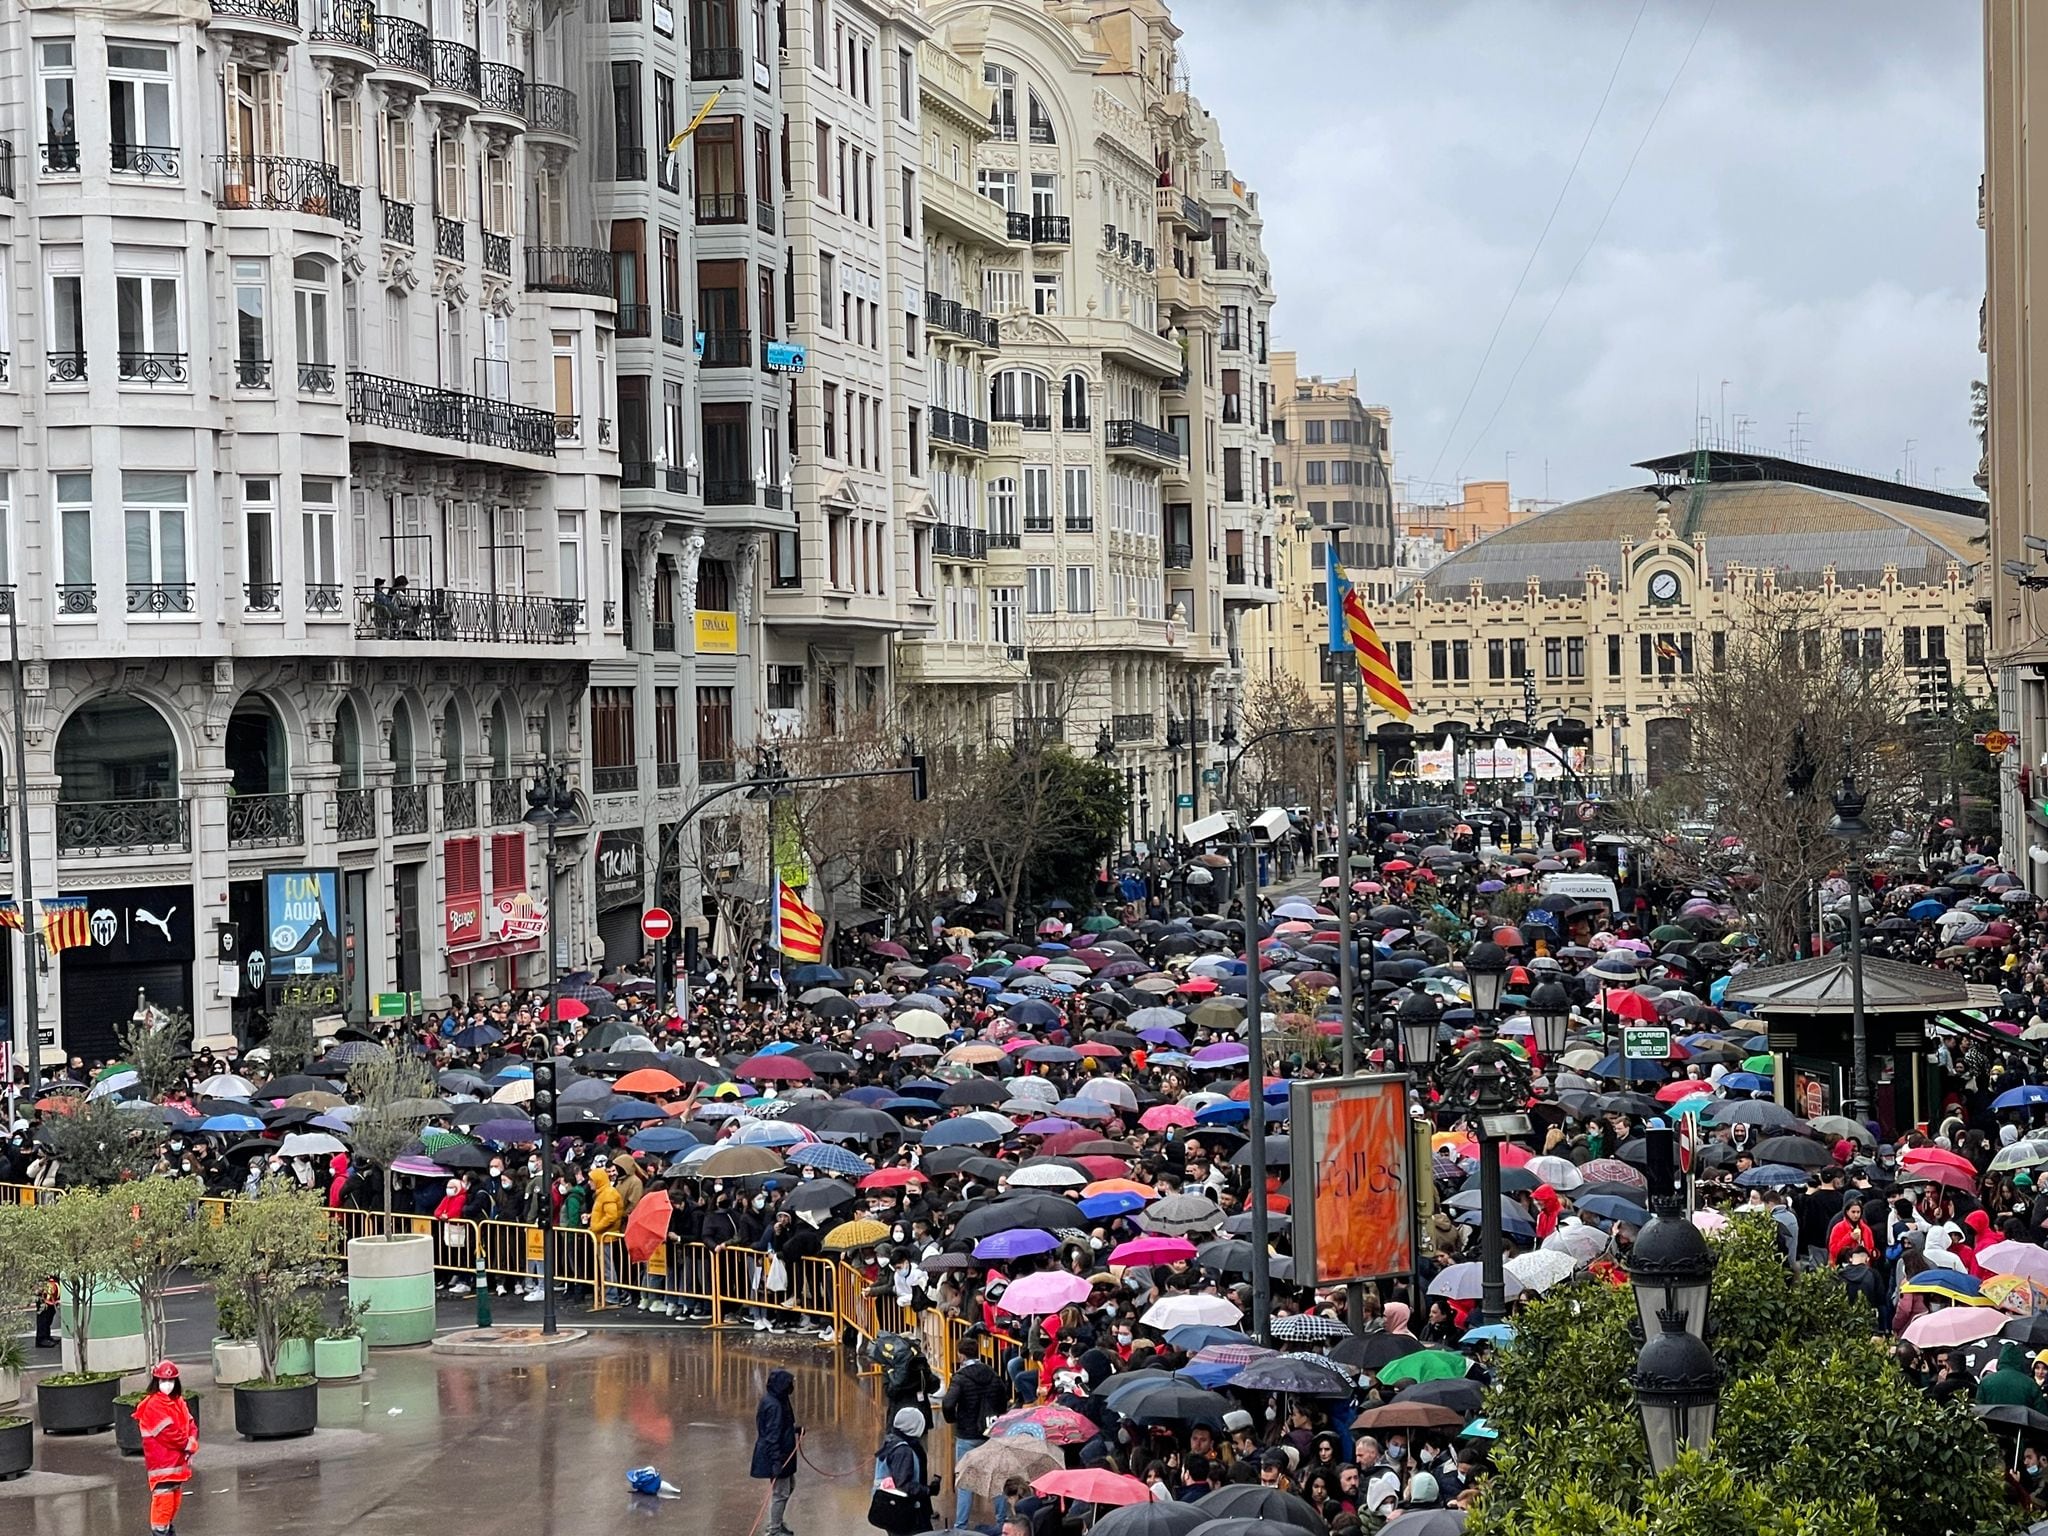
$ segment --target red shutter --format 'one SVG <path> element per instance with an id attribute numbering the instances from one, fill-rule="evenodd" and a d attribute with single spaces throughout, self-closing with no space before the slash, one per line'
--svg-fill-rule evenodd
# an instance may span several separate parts
<path id="1" fill-rule="evenodd" d="M 449 897 L 478 895 L 482 892 L 479 839 L 473 837 L 447 839 L 444 843 L 444 865 L 446 892 Z"/>
<path id="2" fill-rule="evenodd" d="M 522 832 L 503 832 L 492 835 L 492 895 L 503 895 L 525 890 L 527 883 L 526 834 Z"/>
<path id="3" fill-rule="evenodd" d="M 476 837 L 448 839 L 444 841 L 444 940 L 450 950 L 480 943 L 484 935 L 481 894 L 480 843 Z"/>

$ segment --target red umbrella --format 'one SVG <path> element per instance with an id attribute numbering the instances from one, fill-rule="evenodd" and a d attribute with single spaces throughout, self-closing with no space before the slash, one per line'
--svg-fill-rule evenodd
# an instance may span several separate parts
<path id="1" fill-rule="evenodd" d="M 910 958 L 908 951 L 901 945 L 895 942 L 886 940 L 876 940 L 870 942 L 867 947 L 871 953 L 899 960 L 906 960 Z"/>
<path id="2" fill-rule="evenodd" d="M 1217 983 L 1213 979 L 1206 977 L 1195 977 L 1179 985 L 1178 992 L 1190 995 L 1205 995 L 1218 991 Z"/>
<path id="3" fill-rule="evenodd" d="M 1074 1130 L 1057 1132 L 1042 1138 L 1040 1145 L 1040 1154 L 1048 1156 L 1063 1154 L 1072 1148 L 1087 1142 L 1101 1139 L 1102 1132 L 1085 1127 Z"/>
<path id="4" fill-rule="evenodd" d="M 1518 927 L 1505 925 L 1495 929 L 1491 941 L 1505 947 L 1518 947 L 1524 944 L 1524 936 Z"/>
<path id="5" fill-rule="evenodd" d="M 1112 1179 L 1124 1177 L 1130 1171 L 1126 1161 L 1104 1154 L 1092 1154 L 1085 1156 L 1078 1156 L 1073 1159 L 1099 1179 Z"/>
<path id="6" fill-rule="evenodd" d="M 1390 874 L 1408 872 L 1414 870 L 1414 865 L 1409 861 L 1399 858 L 1387 861 L 1380 866 L 1382 872 Z"/>
<path id="7" fill-rule="evenodd" d="M 1658 1012 L 1652 1000 L 1635 991 L 1623 990 L 1608 993 L 1606 1001 L 1607 1012 L 1617 1017 L 1655 1023 L 1658 1019 Z"/>
<path id="8" fill-rule="evenodd" d="M 1149 1486 L 1140 1479 L 1099 1468 L 1064 1468 L 1043 1474 L 1032 1483 L 1034 1491 L 1102 1505 L 1127 1505 L 1148 1502 L 1151 1497 Z"/>
<path id="9" fill-rule="evenodd" d="M 634 1263 L 645 1263 L 663 1244 L 669 1230 L 672 1211 L 669 1195 L 664 1191 L 657 1189 L 646 1192 L 635 1206 L 627 1221 L 625 1239 L 628 1256 Z"/>
<path id="10" fill-rule="evenodd" d="M 997 1439 L 1024 1425 L 1036 1426 L 1048 1443 L 1055 1446 L 1078 1445 L 1096 1437 L 1099 1429 L 1093 1422 L 1074 1410 L 1057 1403 L 1046 1403 L 1023 1409 L 1013 1410 L 989 1421 L 989 1438 Z"/>
<path id="11" fill-rule="evenodd" d="M 1503 1141 L 1498 1144 L 1502 1167 L 1519 1168 L 1525 1166 L 1536 1154 L 1520 1144 L 1512 1141 Z M 1467 1141 L 1453 1149 L 1453 1155 L 1464 1160 L 1476 1162 L 1481 1158 L 1479 1144 L 1475 1141 Z"/>
<path id="12" fill-rule="evenodd" d="M 1936 1147 L 1909 1148 L 1900 1155 L 1900 1162 L 1905 1168 L 1915 1171 L 1927 1171 L 1933 1167 L 1944 1167 L 1954 1172 L 1968 1176 L 1973 1182 L 1977 1176 L 1976 1168 L 1968 1159 L 1953 1151 Z"/>
<path id="13" fill-rule="evenodd" d="M 898 1188 L 919 1182 L 928 1182 L 927 1177 L 917 1170 L 909 1167 L 895 1166 L 878 1170 L 863 1177 L 858 1182 L 858 1187 L 863 1189 L 880 1188 Z"/>
<path id="14" fill-rule="evenodd" d="M 792 1057 L 779 1055 L 756 1055 L 745 1060 L 733 1069 L 734 1076 L 758 1082 L 773 1081 L 810 1081 L 814 1075 L 810 1068 Z"/>
<path id="15" fill-rule="evenodd" d="M 1096 1041 L 1086 1041 L 1073 1048 L 1083 1057 L 1097 1057 L 1120 1058 L 1124 1052 L 1113 1045 Z"/>
<path id="16" fill-rule="evenodd" d="M 554 1010 L 557 1020 L 563 1022 L 572 1021 L 587 1016 L 590 1010 L 587 1004 L 575 998 L 563 998 L 557 1000 Z"/>

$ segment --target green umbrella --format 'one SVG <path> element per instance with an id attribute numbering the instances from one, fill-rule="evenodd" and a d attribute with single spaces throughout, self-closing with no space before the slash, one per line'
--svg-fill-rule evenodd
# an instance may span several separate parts
<path id="1" fill-rule="evenodd" d="M 131 1064 L 124 1061 L 117 1061 L 107 1065 L 96 1074 L 94 1080 L 96 1084 L 120 1073 L 133 1073 L 138 1070 Z"/>
<path id="2" fill-rule="evenodd" d="M 450 1147 L 475 1147 L 477 1143 L 467 1138 L 436 1128 L 429 1127 L 421 1131 L 421 1140 L 427 1156 L 431 1157 L 439 1150 Z"/>
<path id="3" fill-rule="evenodd" d="M 1085 931 L 1093 933 L 1106 932 L 1119 926 L 1116 919 L 1106 914 L 1097 914 L 1085 920 L 1082 926 Z"/>
<path id="4" fill-rule="evenodd" d="M 1672 924 L 1665 924 L 1651 931 L 1648 936 L 1651 941 L 1659 943 L 1670 942 L 1689 942 L 1697 936 L 1688 929 Z"/>
<path id="5" fill-rule="evenodd" d="M 1463 1379 L 1466 1375 L 1471 1362 L 1462 1354 L 1454 1351 L 1425 1349 L 1403 1356 L 1391 1362 L 1376 1373 L 1382 1383 L 1388 1384 Z"/>
<path id="6" fill-rule="evenodd" d="M 1772 1055 L 1765 1053 L 1745 1058 L 1741 1064 L 1744 1071 L 1761 1074 L 1769 1074 L 1775 1071 L 1775 1061 Z"/>

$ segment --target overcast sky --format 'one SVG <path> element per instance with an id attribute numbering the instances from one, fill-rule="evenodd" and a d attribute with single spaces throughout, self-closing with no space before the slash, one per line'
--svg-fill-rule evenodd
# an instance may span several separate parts
<path id="1" fill-rule="evenodd" d="M 1173 0 L 1195 92 L 1220 118 L 1233 169 L 1259 191 L 1278 298 L 1273 344 L 1301 352 L 1303 371 L 1357 372 L 1365 399 L 1391 408 L 1399 478 L 1448 483 L 1510 474 L 1516 495 L 1549 493 L 1563 500 L 1642 479 L 1630 463 L 1692 442 L 1696 408 L 1714 432 L 1784 452 L 1798 411 L 1803 453 L 1889 477 L 1907 469 L 1921 482 L 1967 488 L 1979 452 L 1967 420 L 1985 263 L 1975 204 L 1982 157 L 1980 5 L 1967 0 L 1727 0 L 1652 0 Z M 1483 370 L 1480 361 L 1592 122 L 1641 4 L 1640 22 L 1563 203 Z"/>

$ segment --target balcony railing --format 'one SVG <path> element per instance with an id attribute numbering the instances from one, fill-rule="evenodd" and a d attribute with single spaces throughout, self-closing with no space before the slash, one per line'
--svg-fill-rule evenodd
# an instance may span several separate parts
<path id="1" fill-rule="evenodd" d="M 211 11 L 217 17 L 259 21 L 272 25 L 296 29 L 300 26 L 297 0 L 212 0 Z"/>
<path id="2" fill-rule="evenodd" d="M 691 80 L 698 82 L 739 80 L 744 72 L 744 51 L 739 48 L 693 48 L 690 57 Z"/>
<path id="3" fill-rule="evenodd" d="M 638 788 L 638 775 L 636 763 L 612 766 L 594 766 L 591 771 L 591 785 L 593 793 L 602 794 L 629 792 Z"/>
<path id="4" fill-rule="evenodd" d="M 660 762 L 656 764 L 657 776 L 657 787 L 661 789 L 674 789 L 681 786 L 681 766 L 679 762 Z"/>
<path id="5" fill-rule="evenodd" d="M 477 50 L 465 44 L 441 38 L 434 38 L 431 47 L 431 80 L 435 89 L 476 97 L 481 95 L 480 58 Z"/>
<path id="6" fill-rule="evenodd" d="M 1023 431 L 1047 432 L 1051 431 L 1051 418 L 1049 413 L 1031 413 L 999 410 L 994 413 L 994 420 L 1017 425 Z"/>
<path id="7" fill-rule="evenodd" d="M 1165 568 L 1171 570 L 1187 570 L 1192 568 L 1193 547 L 1185 542 L 1166 545 L 1164 560 Z"/>
<path id="8" fill-rule="evenodd" d="M 561 86 L 539 83 L 528 83 L 525 89 L 525 106 L 529 131 L 574 139 L 579 135 L 578 103 L 574 94 Z"/>
<path id="9" fill-rule="evenodd" d="M 466 226 L 462 221 L 437 215 L 434 220 L 435 232 L 435 247 L 437 256 L 459 262 L 466 259 Z"/>
<path id="10" fill-rule="evenodd" d="M 640 181 L 646 178 L 646 150 L 639 146 L 620 145 L 615 148 L 612 179 L 618 181 Z"/>
<path id="11" fill-rule="evenodd" d="M 381 197 L 383 235 L 386 240 L 409 247 L 415 244 L 415 210 L 414 205 L 387 197 Z"/>
<path id="12" fill-rule="evenodd" d="M 1029 242 L 1032 236 L 1033 218 L 1029 213 L 1017 212 L 1007 212 L 1006 217 L 1006 232 L 1008 240 Z"/>
<path id="13" fill-rule="evenodd" d="M 1153 739 L 1156 721 L 1152 715 L 1134 713 L 1113 715 L 1111 723 L 1111 738 L 1117 742 L 1144 742 Z"/>
<path id="14" fill-rule="evenodd" d="M 702 333 L 701 366 L 707 368 L 746 367 L 752 365 L 752 336 L 750 330 L 734 331 L 709 331 Z"/>
<path id="15" fill-rule="evenodd" d="M 745 193 L 700 193 L 695 198 L 695 219 L 698 224 L 722 224 L 743 223 L 747 217 L 748 199 Z"/>
<path id="16" fill-rule="evenodd" d="M 375 53 L 380 65 L 390 68 L 401 69 L 424 78 L 430 74 L 431 35 L 423 25 L 400 17 L 378 14 L 374 21 Z"/>
<path id="17" fill-rule="evenodd" d="M 988 548 L 1002 550 L 1021 550 L 1021 536 L 1016 528 L 990 530 L 988 537 Z"/>
<path id="18" fill-rule="evenodd" d="M 15 158 L 12 140 L 8 138 L 0 138 L 0 196 L 11 198 L 16 196 Z"/>
<path id="19" fill-rule="evenodd" d="M 687 317 L 679 313 L 664 311 L 662 318 L 662 338 L 665 343 L 678 346 L 687 345 L 689 340 L 689 329 Z"/>
<path id="20" fill-rule="evenodd" d="M 1202 204 L 1190 196 L 1183 194 L 1181 218 L 1197 239 L 1205 238 L 1211 228 L 1210 217 Z"/>
<path id="21" fill-rule="evenodd" d="M 302 794 L 294 792 L 256 795 L 230 795 L 227 801 L 227 824 L 229 847 L 234 848 L 276 847 L 296 845 L 303 841 Z"/>
<path id="22" fill-rule="evenodd" d="M 771 235 L 776 232 L 777 225 L 775 209 L 766 198 L 757 198 L 755 202 L 755 222 L 758 229 Z"/>
<path id="23" fill-rule="evenodd" d="M 1130 419 L 1116 419 L 1105 422 L 1105 446 L 1112 448 L 1131 448 L 1179 461 L 1182 455 L 1180 441 L 1174 433 L 1141 421 Z"/>
<path id="24" fill-rule="evenodd" d="M 336 794 L 336 832 L 338 841 L 344 843 L 375 841 L 378 835 L 375 787 L 340 788 Z"/>
<path id="25" fill-rule="evenodd" d="M 97 614 L 97 597 L 95 584 L 89 583 L 58 583 L 55 587 L 57 612 L 60 617 L 77 617 Z"/>
<path id="26" fill-rule="evenodd" d="M 189 805 L 181 798 L 88 802 L 59 802 L 57 809 L 57 845 L 59 854 L 95 855 L 188 850 L 190 845 Z"/>
<path id="27" fill-rule="evenodd" d="M 613 293 L 613 262 L 611 252 L 602 249 L 572 246 L 528 246 L 526 253 L 526 285 L 529 290 L 574 293 L 608 298 Z"/>
<path id="28" fill-rule="evenodd" d="M 754 505 L 756 501 L 756 486 L 752 478 L 730 479 L 707 474 L 703 484 L 703 500 L 706 507 Z"/>
<path id="29" fill-rule="evenodd" d="M 512 268 L 512 249 L 511 238 L 507 235 L 484 231 L 482 235 L 482 246 L 483 262 L 485 269 L 509 276 Z"/>
<path id="30" fill-rule="evenodd" d="M 110 145 L 111 170 L 147 178 L 176 179 L 180 173 L 181 151 L 175 146 L 141 145 L 116 141 Z"/>
<path id="31" fill-rule="evenodd" d="M 650 335 L 652 310 L 646 304 L 620 304 L 617 308 L 616 333 L 622 337 L 644 337 Z"/>
<path id="32" fill-rule="evenodd" d="M 251 582 L 243 585 L 245 613 L 273 615 L 281 612 L 281 586 L 276 582 L 258 583 Z"/>
<path id="33" fill-rule="evenodd" d="M 584 606 L 580 599 L 477 592 L 456 589 L 396 590 L 389 587 L 355 588 L 357 611 L 356 632 L 359 637 L 401 642 L 484 642 L 530 644 L 564 644 L 573 642 L 582 630 Z"/>
<path id="34" fill-rule="evenodd" d="M 235 388 L 242 390 L 258 391 L 270 389 L 272 379 L 272 364 L 269 358 L 236 358 L 234 362 Z"/>
<path id="35" fill-rule="evenodd" d="M 1066 245 L 1071 243 L 1071 220 L 1068 216 L 1034 215 L 1031 220 L 1030 240 L 1033 245 Z"/>
<path id="36" fill-rule="evenodd" d="M 196 587 L 187 583 L 131 583 L 126 586 L 126 610 L 129 615 L 141 616 L 190 615 L 196 611 Z"/>
<path id="37" fill-rule="evenodd" d="M 1061 430 L 1066 431 L 1088 431 L 1092 424 L 1092 419 L 1088 412 L 1084 410 L 1079 412 L 1063 409 L 1061 415 Z"/>
<path id="38" fill-rule="evenodd" d="M 517 117 L 524 117 L 526 111 L 527 87 L 524 73 L 512 65 L 495 62 L 486 62 L 481 65 L 479 77 L 481 102 L 485 109 Z"/>
<path id="39" fill-rule="evenodd" d="M 337 168 L 323 162 L 283 156 L 222 156 L 218 160 L 220 172 L 219 201 L 222 208 L 296 212 L 315 216 L 348 219 L 348 210 L 360 208 L 360 188 L 342 185 Z"/>
<path id="40" fill-rule="evenodd" d="M 446 780 L 440 785 L 442 821 L 444 829 L 467 829 L 476 827 L 478 805 L 476 780 Z"/>
<path id="41" fill-rule="evenodd" d="M 930 413 L 930 436 L 934 442 L 944 442 L 985 452 L 988 448 L 988 422 L 960 413 L 933 407 Z"/>
<path id="42" fill-rule="evenodd" d="M 652 634 L 652 648 L 657 651 L 674 652 L 678 651 L 678 627 L 675 622 L 655 620 L 651 626 Z"/>
<path id="43" fill-rule="evenodd" d="M 621 459 L 620 468 L 620 484 L 623 489 L 653 489 L 656 477 L 656 465 L 650 460 Z"/>
<path id="44" fill-rule="evenodd" d="M 305 586 L 305 602 L 307 615 L 340 615 L 343 610 L 343 587 L 338 583 L 307 582 Z"/>
<path id="45" fill-rule="evenodd" d="M 727 759 L 700 758 L 698 764 L 698 780 L 700 784 L 732 783 L 736 776 L 736 766 L 733 760 Z"/>
<path id="46" fill-rule="evenodd" d="M 53 350 L 46 353 L 50 383 L 67 384 L 84 382 L 87 378 L 87 364 L 86 355 L 83 351 Z"/>
<path id="47" fill-rule="evenodd" d="M 941 522 L 933 527 L 933 549 L 937 556 L 956 559 L 982 560 L 986 558 L 989 545 L 989 536 L 985 530 Z"/>
<path id="48" fill-rule="evenodd" d="M 391 787 L 392 801 L 392 831 L 397 836 L 424 835 L 429 831 L 429 809 L 428 786 L 424 784 L 395 784 Z"/>
<path id="49" fill-rule="evenodd" d="M 553 413 L 529 407 L 353 370 L 349 374 L 349 420 L 362 424 L 462 441 L 481 447 L 552 456 L 556 447 Z"/>
<path id="50" fill-rule="evenodd" d="M 123 383 L 150 386 L 181 386 L 189 382 L 188 355 L 182 352 L 138 352 L 122 351 L 117 354 L 118 380 Z"/>
<path id="51" fill-rule="evenodd" d="M 372 0 L 316 0 L 313 21 L 308 33 L 313 41 L 343 44 L 370 53 L 375 53 L 376 15 Z"/>
<path id="52" fill-rule="evenodd" d="M 526 810 L 523 782 L 516 778 L 495 778 L 489 781 L 489 807 L 491 824 L 500 826 L 521 823 Z"/>

